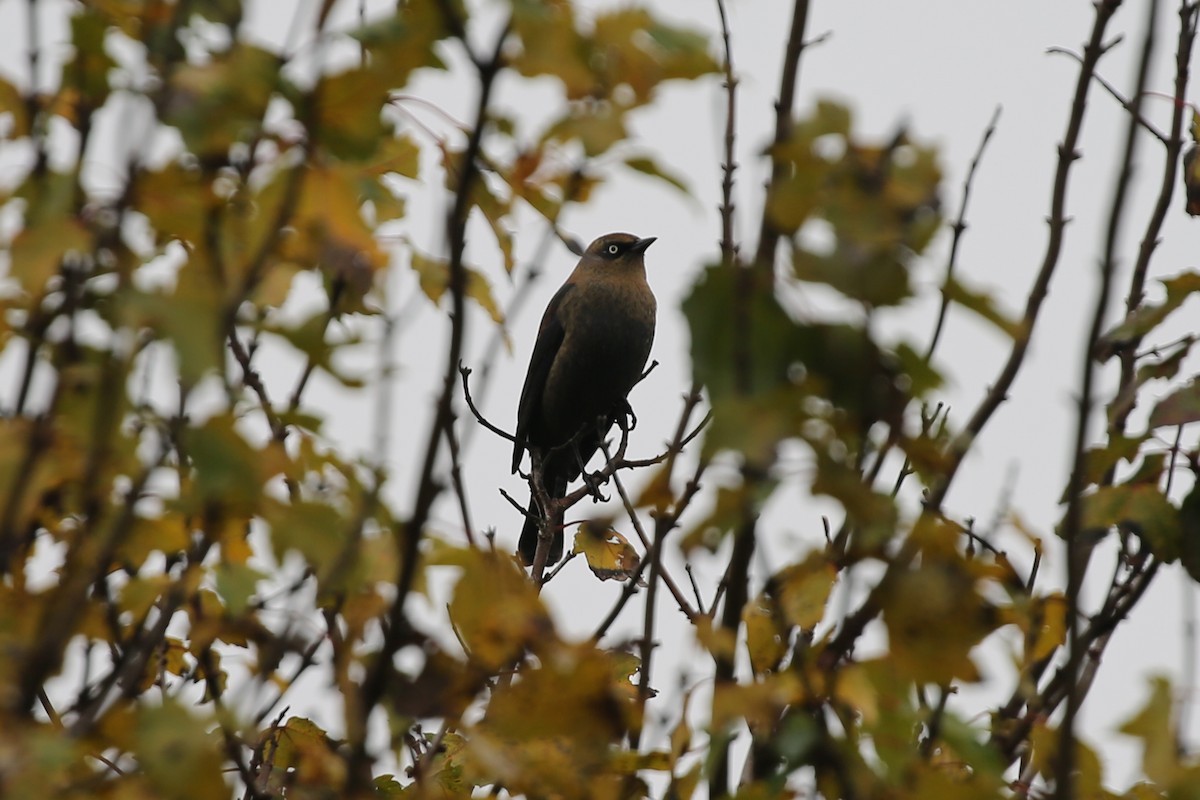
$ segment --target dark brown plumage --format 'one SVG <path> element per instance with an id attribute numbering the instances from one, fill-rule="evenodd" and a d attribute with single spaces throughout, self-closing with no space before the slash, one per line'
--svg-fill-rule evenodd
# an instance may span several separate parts
<path id="1" fill-rule="evenodd" d="M 626 396 L 641 375 L 650 351 L 655 329 L 656 301 L 646 280 L 643 254 L 655 238 L 641 238 L 625 233 L 612 233 L 596 239 L 586 250 L 575 269 L 550 302 L 542 319 L 520 399 L 512 466 L 517 471 L 526 445 L 539 451 L 543 459 L 543 481 L 549 497 L 564 497 L 569 482 L 577 478 L 614 422 L 627 411 Z M 526 565 L 533 563 L 537 547 L 539 507 L 532 497 L 518 549 Z M 553 521 L 554 539 L 546 563 L 553 564 L 561 558 L 563 549 L 562 518 Z"/>

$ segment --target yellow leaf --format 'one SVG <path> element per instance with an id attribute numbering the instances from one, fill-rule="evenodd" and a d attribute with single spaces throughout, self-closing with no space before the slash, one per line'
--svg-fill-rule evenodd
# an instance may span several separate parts
<path id="1" fill-rule="evenodd" d="M 539 598 L 536 590 L 511 557 L 483 551 L 464 551 L 465 564 L 449 608 L 451 619 L 465 645 L 472 660 L 490 670 L 497 670 L 512 665 L 527 648 L 537 649 L 553 639 L 554 633 L 549 617 Z"/>
<path id="2" fill-rule="evenodd" d="M 1142 770 L 1146 776 L 1161 786 L 1169 786 L 1181 769 L 1173 731 L 1172 716 L 1173 697 L 1169 680 L 1161 675 L 1151 679 L 1151 691 L 1150 696 L 1143 708 L 1120 727 L 1120 732 L 1140 739 L 1143 751 Z"/>
<path id="3" fill-rule="evenodd" d="M 739 720 L 744 719 L 752 731 L 768 732 L 778 719 L 781 711 L 786 707 L 804 699 L 804 692 L 799 680 L 793 673 L 786 672 L 769 676 L 750 684 L 718 684 L 714 689 L 713 708 L 711 725 L 714 731 L 725 731 Z"/>
<path id="4" fill-rule="evenodd" d="M 482 720 L 468 736 L 471 760 L 485 772 L 485 782 L 501 782 L 513 795 L 588 797 L 587 787 L 610 765 L 613 746 L 627 731 L 629 707 L 613 684 L 614 669 L 608 655 L 585 644 L 569 646 L 556 646 L 539 655 L 540 666 L 522 669 L 514 681 L 502 683 L 496 688 Z"/>
<path id="5" fill-rule="evenodd" d="M 815 627 L 822 619 L 825 607 L 837 577 L 836 567 L 828 561 L 823 551 L 814 551 L 803 562 L 786 568 L 775 575 L 771 582 L 772 593 L 777 597 L 777 602 L 785 620 L 790 624 L 807 630 Z"/>
<path id="6" fill-rule="evenodd" d="M 636 572 L 640 563 L 638 553 L 623 535 L 604 524 L 588 522 L 580 525 L 574 539 L 573 553 L 584 555 L 591 570 L 600 580 L 608 580 L 612 579 L 623 582 L 631 578 Z"/>
<path id="7" fill-rule="evenodd" d="M 218 738 L 209 733 L 210 726 L 206 721 L 193 716 L 171 698 L 165 698 L 161 706 L 145 707 L 139 712 L 137 726 L 134 733 L 139 766 L 160 797 L 170 800 L 212 800 L 228 798 L 229 792 L 223 777 L 221 748 Z"/>
<path id="8" fill-rule="evenodd" d="M 92 244 L 90 234 L 80 221 L 71 216 L 65 215 L 57 219 L 43 221 L 31 227 L 27 227 L 16 236 L 10 247 L 10 275 L 19 282 L 24 290 L 35 296 L 42 294 L 48 281 L 58 273 L 63 259 L 70 254 L 80 254 L 90 252 Z"/>
<path id="9" fill-rule="evenodd" d="M 774 605 L 765 594 L 748 603 L 743 609 L 742 619 L 746 629 L 746 642 L 753 672 L 758 675 L 775 670 L 779 665 L 787 651 L 786 632 L 780 630 L 774 615 Z"/>

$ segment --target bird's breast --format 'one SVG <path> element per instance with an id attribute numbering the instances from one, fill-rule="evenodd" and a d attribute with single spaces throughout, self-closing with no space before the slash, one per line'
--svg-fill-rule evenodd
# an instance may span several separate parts
<path id="1" fill-rule="evenodd" d="M 563 309 L 564 339 L 549 374 L 543 397 L 543 408 L 546 418 L 558 422 L 556 435 L 571 436 L 581 426 L 594 420 L 597 416 L 611 414 L 628 393 L 642 373 L 653 342 L 656 310 L 653 296 L 644 282 L 597 282 L 577 287 L 570 297 L 570 305 Z"/>

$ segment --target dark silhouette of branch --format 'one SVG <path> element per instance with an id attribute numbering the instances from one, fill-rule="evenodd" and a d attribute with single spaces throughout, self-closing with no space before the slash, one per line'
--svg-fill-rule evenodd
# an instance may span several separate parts
<path id="1" fill-rule="evenodd" d="M 960 245 L 963 233 L 967 230 L 966 214 L 975 177 L 985 151 L 988 144 L 995 133 L 1002 109 L 997 106 L 982 136 L 964 179 L 957 217 L 952 225 L 952 239 L 942 287 L 942 296 L 933 332 L 925 354 L 925 361 L 929 362 L 940 340 L 950 302 L 948 288 L 956 270 Z"/>
<path id="2" fill-rule="evenodd" d="M 1150 61 L 1153 54 L 1159 3 L 1153 0 L 1147 13 L 1145 37 L 1141 49 L 1136 89 L 1120 162 L 1120 169 L 1110 211 L 1101 266 L 1100 282 L 1084 353 L 1073 454 L 1074 459 L 1067 491 L 1068 503 L 1061 532 L 1066 546 L 1066 583 L 1068 662 L 1066 667 L 1069 686 L 1067 691 L 1065 712 L 1059 728 L 1059 740 L 1054 777 L 1057 797 L 1066 800 L 1074 799 L 1076 749 L 1075 744 L 1075 723 L 1086 689 L 1078 684 L 1084 656 L 1079 626 L 1080 596 L 1094 542 L 1084 541 L 1085 533 L 1082 529 L 1081 493 L 1084 487 L 1085 455 L 1094 393 L 1095 365 L 1093 356 L 1102 333 L 1116 267 L 1119 227 L 1126 214 L 1126 203 L 1136 156 L 1140 111 L 1148 78 Z"/>
<path id="3" fill-rule="evenodd" d="M 1131 114 L 1146 131 L 1157 139 L 1165 146 L 1169 144 L 1169 139 L 1150 123 L 1140 112 L 1140 103 L 1136 104 L 1122 95 L 1111 83 L 1097 73 L 1093 76 L 1095 81 L 1103 87 L 1125 110 Z M 1046 54 L 1065 55 L 1073 59 L 1078 63 L 1082 61 L 1080 55 L 1066 48 L 1060 47 L 1049 47 Z"/>

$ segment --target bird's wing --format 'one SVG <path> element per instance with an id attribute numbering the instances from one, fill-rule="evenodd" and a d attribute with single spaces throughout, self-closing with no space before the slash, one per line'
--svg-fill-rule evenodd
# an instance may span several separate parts
<path id="1" fill-rule="evenodd" d="M 565 331 L 559 313 L 562 302 L 574 285 L 566 282 L 559 290 L 549 303 L 543 316 L 528 368 L 519 404 L 512 467 L 512 471 L 516 472 L 520 464 L 525 442 L 533 420 L 540 413 L 541 397 L 556 355 L 564 339 Z"/>

